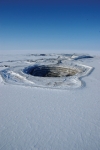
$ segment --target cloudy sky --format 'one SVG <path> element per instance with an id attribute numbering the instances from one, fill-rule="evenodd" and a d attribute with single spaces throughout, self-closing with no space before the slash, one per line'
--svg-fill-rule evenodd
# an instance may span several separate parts
<path id="1" fill-rule="evenodd" d="M 88 1 L 69 0 L 71 1 L 57 0 L 23 0 L 25 1 L 19 0 L 0 0 L 0 50 L 42 50 L 44 49 L 48 51 L 49 50 L 100 50 L 100 1 L 94 0 Z"/>

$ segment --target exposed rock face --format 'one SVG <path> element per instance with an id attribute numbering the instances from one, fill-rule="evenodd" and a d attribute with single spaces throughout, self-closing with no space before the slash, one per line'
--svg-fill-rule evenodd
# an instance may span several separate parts
<path id="1" fill-rule="evenodd" d="M 35 76 L 44 77 L 61 77 L 72 76 L 80 72 L 76 69 L 70 68 L 61 67 L 53 66 L 46 66 L 42 65 L 44 66 L 35 66 L 29 69 L 28 73 L 31 75 Z"/>

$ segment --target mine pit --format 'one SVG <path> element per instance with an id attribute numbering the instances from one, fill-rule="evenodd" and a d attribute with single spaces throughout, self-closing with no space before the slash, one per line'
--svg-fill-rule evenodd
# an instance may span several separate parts
<path id="1" fill-rule="evenodd" d="M 26 72 L 28 73 L 26 74 L 29 74 L 33 76 L 42 77 L 62 77 L 73 76 L 77 74 L 78 72 L 79 74 L 79 70 L 77 69 L 64 67 L 54 66 L 47 66 L 43 65 L 41 66 L 35 66 L 28 68 Z"/>

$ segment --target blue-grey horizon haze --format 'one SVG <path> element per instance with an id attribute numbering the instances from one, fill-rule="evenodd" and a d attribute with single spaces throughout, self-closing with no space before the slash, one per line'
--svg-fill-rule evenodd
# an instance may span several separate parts
<path id="1" fill-rule="evenodd" d="M 96 50 L 100 50 L 100 4 L 97 0 L 92 3 L 92 1 L 84 2 L 85 3 L 79 2 L 75 3 L 74 1 L 70 2 L 58 1 L 58 2 L 54 0 L 54 1 L 49 2 L 43 1 L 45 3 L 43 3 L 39 1 L 35 2 L 36 1 L 17 1 L 19 2 L 11 1 L 5 1 L 5 2 L 1 0 L 0 3 L 0 50 L 55 50 L 91 50 L 95 51 Z"/>

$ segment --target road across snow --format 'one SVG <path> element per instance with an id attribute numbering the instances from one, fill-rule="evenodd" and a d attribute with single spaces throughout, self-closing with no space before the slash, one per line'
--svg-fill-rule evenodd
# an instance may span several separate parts
<path id="1" fill-rule="evenodd" d="M 82 82 L 84 82 L 84 87 L 82 88 L 67 89 L 67 90 L 47 88 L 43 88 L 28 86 L 23 86 L 14 84 L 10 84 L 3 81 L 2 77 L 0 77 L 0 150 L 100 150 L 100 66 L 99 68 L 100 62 L 100 57 L 96 56 L 92 58 L 87 58 L 76 60 L 78 64 L 82 64 L 94 68 L 91 74 L 82 78 Z M 7 64 L 11 66 L 11 59 L 7 56 L 3 56 L 5 57 L 0 56 L 0 60 L 2 67 L 0 67 L 0 71 L 7 69 L 4 65 Z M 20 56 L 20 60 L 26 60 L 26 57 Z M 15 66 L 16 62 L 13 62 L 13 66 Z M 15 57 L 15 61 L 19 61 Z M 14 56 L 12 60 L 14 61 Z"/>

